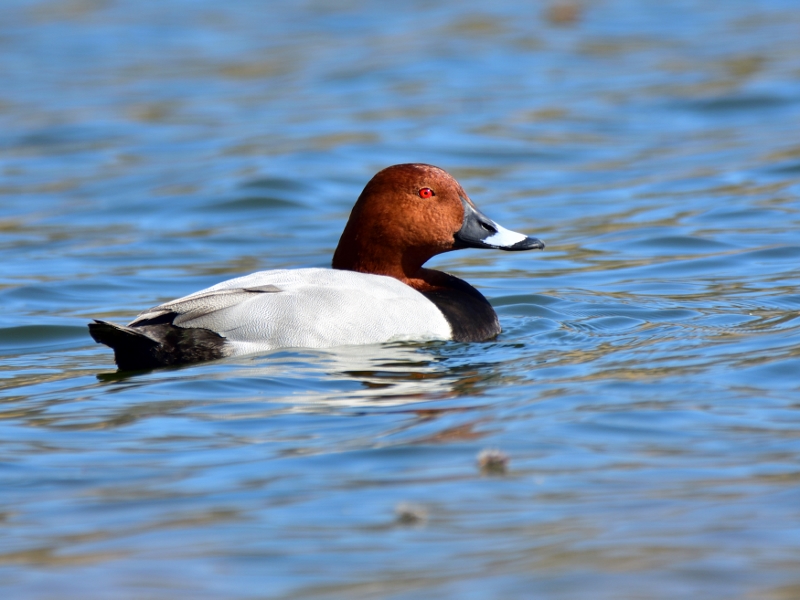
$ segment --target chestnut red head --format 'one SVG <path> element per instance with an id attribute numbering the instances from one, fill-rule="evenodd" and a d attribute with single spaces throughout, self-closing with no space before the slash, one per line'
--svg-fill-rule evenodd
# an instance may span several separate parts
<path id="1" fill-rule="evenodd" d="M 458 182 L 444 170 L 434 166 L 422 164 L 401 164 L 389 167 L 379 172 L 369 181 L 354 206 L 333 258 L 333 267 L 337 268 L 392 276 L 405 281 L 415 277 L 425 262 L 436 254 L 467 247 L 496 248 L 506 250 L 542 249 L 544 245 L 541 241 L 505 229 L 481 213 L 474 205 Z"/>

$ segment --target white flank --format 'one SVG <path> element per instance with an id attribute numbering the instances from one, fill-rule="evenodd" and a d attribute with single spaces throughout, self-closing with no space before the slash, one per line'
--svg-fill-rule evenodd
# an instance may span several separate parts
<path id="1" fill-rule="evenodd" d="M 436 305 L 419 292 L 394 278 L 341 270 L 308 268 L 301 269 L 264 271 L 225 281 L 206 289 L 148 310 L 140 318 L 151 318 L 167 312 L 177 312 L 174 324 L 183 327 L 206 328 L 227 338 L 226 348 L 232 356 L 290 347 L 314 348 L 381 343 L 397 341 L 420 341 L 453 339 L 450 324 Z"/>

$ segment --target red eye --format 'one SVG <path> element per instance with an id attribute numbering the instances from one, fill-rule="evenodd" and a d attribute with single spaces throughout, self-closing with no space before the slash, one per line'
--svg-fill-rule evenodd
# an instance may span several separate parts
<path id="1" fill-rule="evenodd" d="M 419 190 L 419 196 L 424 199 L 431 198 L 429 197 L 435 196 L 435 194 L 433 190 L 429 188 L 426 187 Z"/>

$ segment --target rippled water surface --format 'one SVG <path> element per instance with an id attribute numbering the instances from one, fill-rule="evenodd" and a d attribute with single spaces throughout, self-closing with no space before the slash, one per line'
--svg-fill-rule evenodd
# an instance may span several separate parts
<path id="1" fill-rule="evenodd" d="M 0 7 L 0 586 L 3 598 L 800 598 L 800 8 L 796 2 L 473 1 L 389 3 L 363 0 L 282 2 L 5 0 Z M 504 225 L 545 239 L 543 254 L 464 250 L 430 262 L 475 284 L 495 304 L 505 331 L 493 342 L 389 345 L 316 351 L 292 350 L 128 376 L 116 375 L 111 353 L 89 339 L 85 324 L 94 317 L 124 322 L 146 307 L 258 269 L 327 266 L 352 203 L 371 174 L 392 163 L 430 162 L 453 172 L 483 210 Z M 478 454 L 496 448 L 509 458 L 505 470 L 480 468 Z"/>

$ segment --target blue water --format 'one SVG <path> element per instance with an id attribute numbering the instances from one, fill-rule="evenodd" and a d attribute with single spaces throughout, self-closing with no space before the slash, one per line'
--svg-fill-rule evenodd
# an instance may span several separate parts
<path id="1" fill-rule="evenodd" d="M 0 9 L 0 589 L 4 598 L 704 598 L 799 598 L 800 590 L 800 8 L 796 2 L 518 2 L 284 2 L 5 0 Z M 454 174 L 482 210 L 502 224 L 547 241 L 545 253 L 458 252 L 430 262 L 475 284 L 495 305 L 505 331 L 493 342 L 405 344 L 326 350 L 289 350 L 131 376 L 117 375 L 110 351 L 90 340 L 85 324 L 94 317 L 125 323 L 141 310 L 231 277 L 261 269 L 327 266 L 355 197 L 372 174 L 389 164 L 414 161 L 439 165 Z M 506 470 L 480 468 L 478 455 L 489 448 L 505 453 Z"/>

